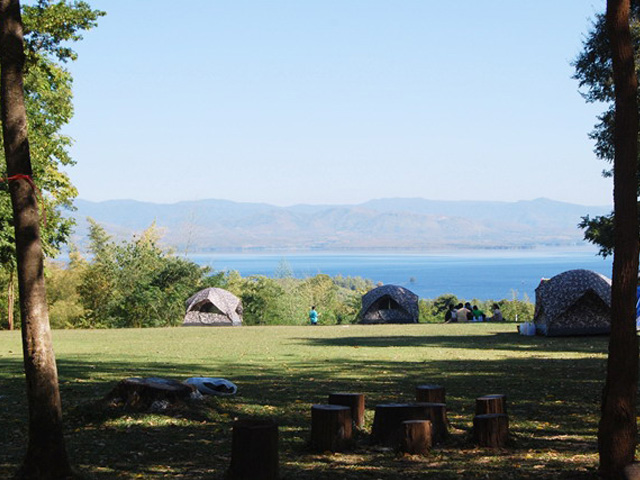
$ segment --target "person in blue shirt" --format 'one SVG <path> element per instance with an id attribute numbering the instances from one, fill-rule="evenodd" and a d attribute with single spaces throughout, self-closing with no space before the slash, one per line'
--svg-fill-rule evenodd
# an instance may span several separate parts
<path id="1" fill-rule="evenodd" d="M 312 306 L 310 311 L 309 312 L 309 320 L 311 325 L 317 325 L 318 319 L 318 313 L 315 306 Z"/>

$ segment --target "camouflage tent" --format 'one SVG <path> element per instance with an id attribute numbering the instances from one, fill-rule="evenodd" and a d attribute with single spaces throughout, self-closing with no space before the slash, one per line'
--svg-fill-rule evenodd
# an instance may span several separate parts
<path id="1" fill-rule="evenodd" d="M 418 323 L 418 296 L 409 290 L 399 286 L 391 285 L 384 285 L 370 291 L 362 297 L 362 308 L 360 314 L 360 323 L 370 324 L 387 323 Z"/>
<path id="2" fill-rule="evenodd" d="M 579 269 L 564 272 L 550 279 L 542 281 L 536 289 L 536 301 L 534 319 L 537 333 L 549 336 L 602 334 L 610 332 L 611 310 L 611 280 L 604 276 L 592 271 Z"/>
<path id="3" fill-rule="evenodd" d="M 186 301 L 186 314 L 183 322 L 183 326 L 238 326 L 242 325 L 242 318 L 243 310 L 241 300 L 231 293 L 223 289 L 217 288 L 208 288 L 198 292 Z"/>

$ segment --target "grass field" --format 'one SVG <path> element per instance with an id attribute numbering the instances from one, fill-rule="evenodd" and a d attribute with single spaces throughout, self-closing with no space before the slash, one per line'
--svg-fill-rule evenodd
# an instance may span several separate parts
<path id="1" fill-rule="evenodd" d="M 60 376 L 68 448 L 73 464 L 89 479 L 169 478 L 186 479 L 223 478 L 230 461 L 231 425 L 235 417 L 260 416 L 275 418 L 280 424 L 280 460 L 282 479 L 460 479 L 594 479 L 597 465 L 596 432 L 604 375 L 608 337 L 548 338 L 518 336 L 514 324 L 421 325 L 363 326 L 188 328 L 54 331 L 54 341 Z M 368 438 L 376 403 L 414 400 L 415 384 L 434 383 L 445 385 L 452 436 L 427 457 L 403 456 L 369 445 Z M 212 398 L 168 415 L 128 412 L 106 407 L 100 400 L 121 379 L 133 376 L 159 376 L 181 380 L 191 376 L 225 377 L 239 386 L 238 396 L 228 398 Z M 19 332 L 1 331 L 0 336 L 0 403 L 3 412 L 0 418 L 0 478 L 8 478 L 22 458 L 25 449 L 26 411 Z M 317 454 L 308 449 L 311 404 L 326 403 L 327 394 L 333 391 L 363 392 L 367 399 L 366 427 L 349 453 Z M 477 396 L 501 392 L 508 396 L 511 438 L 509 448 L 494 451 L 473 446 L 469 435 Z"/>

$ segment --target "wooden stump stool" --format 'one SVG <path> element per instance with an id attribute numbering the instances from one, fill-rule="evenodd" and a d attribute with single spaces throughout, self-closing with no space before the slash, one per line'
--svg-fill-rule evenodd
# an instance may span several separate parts
<path id="1" fill-rule="evenodd" d="M 500 413 L 491 413 L 487 414 L 475 415 L 473 422 L 473 434 L 474 440 L 479 446 L 496 448 L 505 446 L 508 439 L 508 415 Z"/>
<path id="2" fill-rule="evenodd" d="M 502 394 L 492 394 L 480 397 L 476 399 L 476 415 L 480 415 L 484 414 L 495 413 L 507 414 L 506 395 Z"/>
<path id="3" fill-rule="evenodd" d="M 232 442 L 232 455 L 229 473 L 230 480 L 277 480 L 279 467 L 278 450 L 278 426 L 273 420 L 244 419 L 235 421 L 233 425 Z"/>
<path id="4" fill-rule="evenodd" d="M 444 403 L 426 402 L 422 402 L 418 404 L 421 405 L 426 409 L 428 417 L 432 424 L 432 434 L 434 443 L 440 443 L 446 439 L 448 435 L 448 422 L 446 410 L 446 406 Z"/>
<path id="5" fill-rule="evenodd" d="M 312 405 L 311 445 L 313 449 L 324 452 L 325 451 L 336 452 L 344 449 L 348 442 L 352 437 L 352 425 L 351 410 L 348 406 L 334 405 L 321 405 Z"/>
<path id="6" fill-rule="evenodd" d="M 432 446 L 432 425 L 430 420 L 410 420 L 402 422 L 399 450 L 403 453 L 427 455 Z"/>
<path id="7" fill-rule="evenodd" d="M 374 442 L 390 446 L 395 446 L 399 443 L 399 438 L 401 434 L 402 422 L 409 420 L 430 420 L 432 423 L 432 435 L 434 442 L 438 442 L 445 438 L 447 434 L 446 420 L 444 421 L 446 413 L 445 405 L 438 403 L 426 403 L 399 403 L 381 404 L 376 406 L 373 426 L 372 431 L 372 438 Z"/>
<path id="8" fill-rule="evenodd" d="M 353 425 L 359 428 L 363 427 L 364 423 L 365 401 L 364 394 L 358 393 L 346 393 L 343 392 L 339 393 L 330 393 L 328 397 L 328 404 L 346 406 L 350 408 Z"/>
<path id="9" fill-rule="evenodd" d="M 416 385 L 416 402 L 439 403 L 446 403 L 445 398 L 445 388 L 442 386 L 434 384 L 425 384 L 421 385 Z"/>

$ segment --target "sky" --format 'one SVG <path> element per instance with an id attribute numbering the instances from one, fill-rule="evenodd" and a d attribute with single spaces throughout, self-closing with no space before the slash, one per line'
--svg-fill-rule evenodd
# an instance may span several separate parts
<path id="1" fill-rule="evenodd" d="M 428 0 L 224 0 L 88 0 L 92 7 L 108 12 L 75 48 L 80 58 L 68 67 L 74 76 L 75 116 L 64 132 L 75 138 L 71 153 L 78 164 L 68 171 L 83 200 L 129 199 L 162 203 L 213 198 L 280 205 L 307 204 L 354 204 L 377 198 L 416 197 L 439 200 L 520 201 L 542 197 L 585 205 L 610 205 L 613 185 L 600 174 L 608 165 L 596 158 L 588 135 L 604 106 L 586 104 L 579 94 L 571 63 L 579 52 L 594 15 L 605 10 L 605 0 L 463 0 L 448 2 Z"/>

